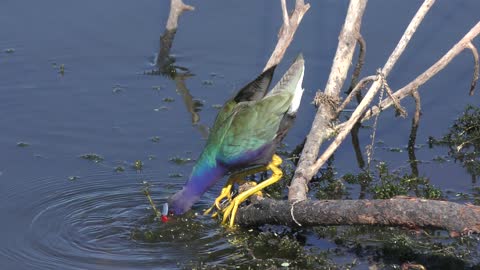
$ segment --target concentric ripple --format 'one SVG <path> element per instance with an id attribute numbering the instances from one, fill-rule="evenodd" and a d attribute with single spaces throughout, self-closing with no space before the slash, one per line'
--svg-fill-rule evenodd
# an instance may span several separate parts
<path id="1" fill-rule="evenodd" d="M 12 211 L 12 220 L 17 225 L 20 219 L 25 222 L 25 230 L 18 228 L 9 245 L 0 249 L 0 253 L 21 269 L 159 269 L 176 267 L 183 262 L 188 263 L 203 255 L 208 256 L 218 251 L 220 245 L 224 253 L 226 244 L 218 228 L 213 222 L 200 218 L 168 225 L 161 224 L 154 220 L 152 212 L 142 191 L 143 185 L 138 174 L 113 174 L 109 172 L 96 174 L 88 177 L 84 176 L 74 181 L 51 179 L 37 180 L 28 190 L 17 193 L 12 192 L 1 200 L 4 205 Z M 159 201 L 172 193 L 171 188 L 155 186 L 151 188 L 153 198 Z M 155 172 L 148 175 L 141 175 L 145 179 L 159 179 Z M 157 237 L 143 237 L 155 233 Z M 29 198 L 40 198 L 37 202 Z"/>

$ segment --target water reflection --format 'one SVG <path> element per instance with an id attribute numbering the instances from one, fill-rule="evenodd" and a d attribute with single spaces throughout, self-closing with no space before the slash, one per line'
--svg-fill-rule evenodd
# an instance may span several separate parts
<path id="1" fill-rule="evenodd" d="M 208 136 L 208 127 L 200 123 L 200 117 L 199 113 L 203 107 L 203 103 L 192 96 L 186 85 L 186 80 L 194 75 L 188 68 L 176 65 L 175 64 L 176 60 L 170 53 L 177 29 L 165 29 L 165 31 L 160 38 L 160 46 L 159 51 L 155 60 L 155 69 L 147 72 L 148 75 L 159 75 L 167 77 L 174 81 L 176 85 L 176 91 L 182 98 L 187 109 L 191 116 L 191 121 L 200 133 L 202 137 L 206 139 Z"/>

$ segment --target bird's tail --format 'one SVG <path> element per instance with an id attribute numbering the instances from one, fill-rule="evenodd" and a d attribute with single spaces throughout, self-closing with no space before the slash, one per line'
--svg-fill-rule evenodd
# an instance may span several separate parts
<path id="1" fill-rule="evenodd" d="M 273 95 L 273 94 L 286 91 L 290 92 L 294 95 L 289 109 L 288 114 L 294 115 L 298 109 L 300 104 L 301 98 L 304 90 L 302 86 L 305 68 L 303 55 L 300 53 L 296 58 L 293 63 L 280 80 L 275 86 L 267 95 Z"/>

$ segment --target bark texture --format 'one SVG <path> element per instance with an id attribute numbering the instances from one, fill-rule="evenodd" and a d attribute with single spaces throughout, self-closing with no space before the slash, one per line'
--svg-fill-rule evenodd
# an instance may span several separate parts
<path id="1" fill-rule="evenodd" d="M 269 199 L 264 199 L 245 207 L 240 208 L 235 222 L 242 226 L 253 226 L 265 224 L 272 224 L 292 226 L 300 226 L 337 225 L 373 225 L 398 226 L 416 229 L 421 228 L 435 228 L 448 230 L 453 235 L 475 233 L 480 232 L 480 206 L 460 204 L 446 201 L 429 200 L 414 198 L 394 198 L 386 200 L 310 200 L 293 203 Z"/>
<path id="2" fill-rule="evenodd" d="M 313 176 L 310 169 L 314 163 L 318 156 L 320 146 L 331 134 L 330 124 L 336 117 L 336 109 L 329 106 L 319 106 L 314 120 L 298 163 L 292 183 L 290 187 L 288 196 L 290 201 L 299 201 L 307 199 L 306 195 L 308 191 L 308 183 Z M 325 90 L 325 95 L 331 96 L 334 99 L 339 97 L 341 89 L 345 81 L 354 54 L 356 41 L 360 30 L 363 14 L 368 0 L 360 0 L 358 1 L 351 1 L 347 13 L 344 25 L 339 37 L 339 42 Z"/>

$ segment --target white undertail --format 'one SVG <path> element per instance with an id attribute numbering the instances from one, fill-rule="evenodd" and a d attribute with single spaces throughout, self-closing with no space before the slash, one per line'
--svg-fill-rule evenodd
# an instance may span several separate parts
<path id="1" fill-rule="evenodd" d="M 297 112 L 301 102 L 301 100 L 304 90 L 302 87 L 302 85 L 304 74 L 304 66 L 302 66 L 302 71 L 299 79 L 296 86 L 293 99 L 289 109 L 287 113 L 291 115 L 293 115 Z"/>

